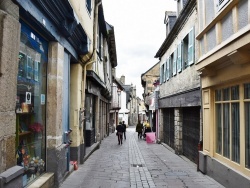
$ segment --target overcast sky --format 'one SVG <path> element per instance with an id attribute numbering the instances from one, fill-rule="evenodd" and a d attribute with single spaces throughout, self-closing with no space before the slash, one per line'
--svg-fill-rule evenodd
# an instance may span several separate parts
<path id="1" fill-rule="evenodd" d="M 143 89 L 141 85 L 141 75 L 155 65 L 160 60 L 154 57 L 166 37 L 166 27 L 164 23 L 165 11 L 176 11 L 176 0 L 102 0 L 103 4 L 105 20 L 111 25 L 114 26 L 115 33 L 116 47 L 117 58 L 116 77 L 119 78 L 123 75 L 125 76 L 125 84 L 128 85 L 132 84 L 136 86 L 137 94 L 142 100 Z"/>

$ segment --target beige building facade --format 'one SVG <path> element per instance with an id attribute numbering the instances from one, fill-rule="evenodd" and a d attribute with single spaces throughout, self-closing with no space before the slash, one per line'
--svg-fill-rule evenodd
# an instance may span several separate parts
<path id="1" fill-rule="evenodd" d="M 198 31 L 196 0 L 191 0 L 189 1 L 181 0 L 177 2 L 177 11 L 175 18 L 173 12 L 166 12 L 164 22 L 167 26 L 167 36 L 156 55 L 160 60 L 160 78 L 158 106 L 160 112 L 159 115 L 159 139 L 174 149 L 177 154 L 184 155 L 192 161 L 198 164 L 198 146 L 201 135 L 200 131 L 201 127 L 201 120 L 200 113 L 201 105 L 200 78 L 198 73 L 195 68 L 198 57 L 197 51 L 198 45 L 194 37 Z"/>
<path id="2" fill-rule="evenodd" d="M 160 62 L 157 63 L 144 73 L 141 76 L 141 82 L 142 86 L 144 89 L 144 93 L 142 94 L 145 107 L 145 115 L 144 119 L 143 117 L 144 123 L 147 119 L 151 127 L 154 132 L 156 131 L 156 127 L 158 124 L 155 120 L 158 115 L 156 115 L 155 111 L 150 108 L 153 106 L 155 106 L 155 101 L 159 99 L 155 98 L 155 83 L 158 82 L 159 82 L 160 72 Z"/>
<path id="3" fill-rule="evenodd" d="M 250 135 L 249 112 L 250 64 L 249 66 L 250 58 L 249 54 L 250 44 L 250 0 L 235 0 L 213 1 L 197 0 L 199 29 L 196 37 L 199 47 L 199 58 L 195 67 L 200 72 L 202 91 L 203 132 L 203 150 L 199 153 L 200 157 L 199 168 L 202 172 L 209 175 L 226 187 L 235 187 L 239 186 L 239 181 L 241 187 L 250 187 Z"/>

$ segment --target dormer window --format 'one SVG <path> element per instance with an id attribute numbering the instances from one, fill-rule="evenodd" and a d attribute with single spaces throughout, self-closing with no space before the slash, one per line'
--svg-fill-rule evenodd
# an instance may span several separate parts
<path id="1" fill-rule="evenodd" d="M 177 16 L 179 16 L 182 10 L 185 6 L 187 4 L 188 0 L 177 0 Z"/>
<path id="2" fill-rule="evenodd" d="M 229 1 L 230 0 L 217 0 L 217 1 L 216 5 L 218 9 L 217 8 L 218 11 L 222 9 Z"/>
<path id="3" fill-rule="evenodd" d="M 92 8 L 92 4 L 91 1 L 93 0 L 86 0 L 86 7 L 90 15 L 91 15 Z"/>
<path id="4" fill-rule="evenodd" d="M 176 12 L 170 11 L 166 11 L 165 13 L 165 17 L 164 22 L 166 25 L 166 36 L 168 36 L 168 35 L 172 29 L 176 21 Z"/>

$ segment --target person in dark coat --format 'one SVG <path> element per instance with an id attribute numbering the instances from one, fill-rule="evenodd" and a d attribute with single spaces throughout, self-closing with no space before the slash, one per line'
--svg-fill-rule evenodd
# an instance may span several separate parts
<path id="1" fill-rule="evenodd" d="M 126 141 L 126 125 L 124 120 L 122 123 L 122 125 L 124 130 L 123 135 L 124 133 L 124 138 Z"/>
<path id="2" fill-rule="evenodd" d="M 139 121 L 136 127 L 136 132 L 138 132 L 138 139 L 141 138 L 142 138 L 143 124 Z"/>
<path id="3" fill-rule="evenodd" d="M 117 131 L 116 135 L 117 133 L 118 139 L 118 145 L 120 145 L 121 144 L 122 146 L 122 142 L 124 129 L 122 125 L 122 122 L 121 122 L 117 125 L 116 129 Z"/>

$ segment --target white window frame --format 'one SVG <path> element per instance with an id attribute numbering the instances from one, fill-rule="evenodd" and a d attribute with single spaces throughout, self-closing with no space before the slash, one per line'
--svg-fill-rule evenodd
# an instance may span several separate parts
<path id="1" fill-rule="evenodd" d="M 100 45 L 100 49 L 99 54 L 101 62 L 103 59 L 103 37 L 102 33 L 100 33 L 99 40 L 100 40 L 100 44 L 98 45 Z"/>
<path id="2" fill-rule="evenodd" d="M 168 57 L 166 63 L 166 74 L 165 72 L 166 76 L 166 79 L 168 82 L 169 78 L 169 61 L 170 57 Z"/>
<path id="3" fill-rule="evenodd" d="M 177 49 L 177 71 L 179 74 L 182 70 L 182 58 L 183 60 L 182 55 L 182 51 L 183 41 L 182 41 L 178 44 Z"/>
<path id="4" fill-rule="evenodd" d="M 216 0 L 217 11 L 219 11 L 231 0 Z"/>
<path id="5" fill-rule="evenodd" d="M 99 52 L 99 24 L 97 24 L 97 29 L 96 42 L 96 51 Z"/>
<path id="6" fill-rule="evenodd" d="M 92 0 L 90 0 L 90 8 L 88 10 L 89 5 L 88 4 L 88 0 L 85 0 L 86 8 L 90 16 L 91 16 L 92 8 L 93 8 L 92 3 L 93 5 Z"/>
<path id="7" fill-rule="evenodd" d="M 165 63 L 161 66 L 163 66 L 163 73 L 162 71 L 163 77 L 163 81 L 165 84 L 166 80 L 165 72 L 166 70 L 166 63 Z"/>
<path id="8" fill-rule="evenodd" d="M 164 83 L 163 82 L 163 76 L 162 74 L 163 70 L 162 72 L 163 66 L 162 64 L 160 67 L 160 84 Z"/>
<path id="9" fill-rule="evenodd" d="M 172 74 L 174 77 L 177 73 L 177 49 L 175 49 L 173 59 L 173 63 L 172 72 L 173 70 Z"/>
<path id="10" fill-rule="evenodd" d="M 194 64 L 194 46 L 195 42 L 194 37 L 194 26 L 190 31 L 188 35 L 188 65 L 190 65 Z"/>

